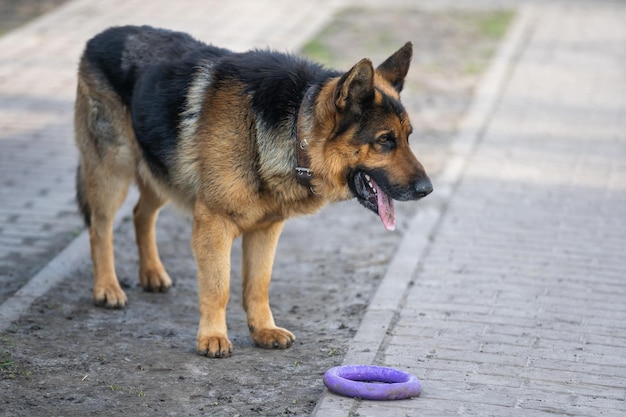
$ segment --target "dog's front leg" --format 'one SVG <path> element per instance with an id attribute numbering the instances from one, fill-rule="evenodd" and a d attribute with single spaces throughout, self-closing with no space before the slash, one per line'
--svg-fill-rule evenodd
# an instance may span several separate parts
<path id="1" fill-rule="evenodd" d="M 203 204 L 198 202 L 195 207 L 192 240 L 192 247 L 198 268 L 198 287 L 200 320 L 197 339 L 197 350 L 199 354 L 217 358 L 229 357 L 232 350 L 232 345 L 227 336 L 226 315 L 226 308 L 229 298 L 230 274 L 230 254 L 233 241 L 237 234 L 237 230 L 234 224 L 227 219 L 209 212 Z"/>
<path id="2" fill-rule="evenodd" d="M 273 317 L 269 303 L 269 289 L 274 258 L 279 236 L 282 230 L 283 222 L 277 222 L 265 228 L 248 232 L 243 235 L 243 300 L 248 320 L 248 324 L 252 338 L 258 346 L 266 348 L 289 348 L 295 340 L 295 336 L 287 330 L 276 326 Z"/>

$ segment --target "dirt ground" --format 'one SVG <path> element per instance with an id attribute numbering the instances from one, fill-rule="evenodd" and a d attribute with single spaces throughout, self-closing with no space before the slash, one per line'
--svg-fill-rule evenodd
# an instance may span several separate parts
<path id="1" fill-rule="evenodd" d="M 235 350 L 231 358 L 219 360 L 196 355 L 195 340 L 198 319 L 195 268 L 189 244 L 191 221 L 171 208 L 166 208 L 159 219 L 158 238 L 163 262 L 176 284 L 168 294 L 145 293 L 137 286 L 137 259 L 131 222 L 128 218 L 116 233 L 117 272 L 130 300 L 125 310 L 108 310 L 95 307 L 91 299 L 92 276 L 89 260 L 78 266 L 75 273 L 37 302 L 9 331 L 0 335 L 0 416 L 174 415 L 246 416 L 309 415 L 324 389 L 321 376 L 325 370 L 340 363 L 344 353 L 412 215 L 419 209 L 420 203 L 397 203 L 397 232 L 386 232 L 378 218 L 352 201 L 326 208 L 315 216 L 291 220 L 285 228 L 277 252 L 271 291 L 272 308 L 278 325 L 292 330 L 298 338 L 294 346 L 286 350 L 266 350 L 254 347 L 249 338 L 245 316 L 241 307 L 240 248 L 236 243 L 232 256 L 232 290 L 228 313 L 229 334 Z M 351 9 L 338 15 L 334 22 L 305 48 L 306 52 L 344 70 L 366 55 L 378 63 L 408 40 L 413 40 L 415 57 L 403 97 L 415 128 L 412 147 L 435 180 L 444 163 L 448 144 L 502 30 L 497 28 L 507 16 L 483 12 L 429 13 L 413 10 L 390 12 Z"/>

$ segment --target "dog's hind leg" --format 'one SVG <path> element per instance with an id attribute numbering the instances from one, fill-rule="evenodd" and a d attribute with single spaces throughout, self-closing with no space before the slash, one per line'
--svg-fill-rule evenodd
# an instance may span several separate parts
<path id="1" fill-rule="evenodd" d="M 126 304 L 127 298 L 120 286 L 115 271 L 113 245 L 113 227 L 115 215 L 125 198 L 134 174 L 135 159 L 128 135 L 128 119 L 123 106 L 111 92 L 99 90 L 82 70 L 79 79 L 75 111 L 75 140 L 80 152 L 80 161 L 77 177 L 77 192 L 80 208 L 89 227 L 89 233 L 94 276 L 93 296 L 96 304 L 112 308 L 120 308 Z"/>
<path id="2" fill-rule="evenodd" d="M 147 291 L 165 292 L 171 287 L 172 282 L 161 262 L 157 247 L 155 226 L 160 208 L 167 202 L 167 199 L 159 195 L 154 189 L 144 182 L 141 178 L 137 178 L 137 182 L 140 192 L 140 198 L 133 211 L 137 245 L 139 250 L 140 262 L 139 277 L 142 288 Z"/>
<path id="3" fill-rule="evenodd" d="M 130 178 L 117 175 L 110 169 L 89 166 L 89 164 L 82 161 L 80 166 L 86 185 L 86 197 L 89 207 L 89 233 L 94 276 L 93 298 L 96 304 L 112 308 L 121 308 L 126 304 L 127 298 L 120 286 L 115 272 L 113 242 L 113 227 L 115 215 L 125 198 L 130 182 Z"/>
<path id="4" fill-rule="evenodd" d="M 269 290 L 274 257 L 279 237 L 282 230 L 283 222 L 276 222 L 265 228 L 251 231 L 244 234 L 242 239 L 243 259 L 243 300 L 248 319 L 248 324 L 252 339 L 258 346 L 266 348 L 288 348 L 294 343 L 295 337 L 290 331 L 276 326 L 273 317 L 269 303 Z"/>

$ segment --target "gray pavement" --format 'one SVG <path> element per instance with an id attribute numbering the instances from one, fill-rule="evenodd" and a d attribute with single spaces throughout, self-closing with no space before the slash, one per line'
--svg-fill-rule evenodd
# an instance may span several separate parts
<path id="1" fill-rule="evenodd" d="M 315 412 L 316 416 L 375 416 L 520 415 L 623 416 L 626 409 L 626 146 L 626 2 L 591 1 L 539 2 L 525 8 L 479 93 L 451 153 L 452 157 L 432 202 L 411 221 L 411 228 L 378 291 L 345 358 L 345 363 L 371 363 L 397 367 L 414 373 L 425 382 L 420 398 L 394 402 L 363 402 L 324 393 Z M 0 301 L 10 296 L 68 244 L 82 227 L 72 198 L 76 153 L 72 144 L 71 123 L 76 63 L 85 39 L 113 24 L 146 23 L 183 30 L 235 50 L 268 45 L 278 49 L 296 49 L 349 0 L 247 2 L 114 0 L 105 2 L 77 0 L 0 39 L 0 281 Z M 428 7 L 467 6 L 466 2 L 418 2 Z M 478 1 L 474 6 L 511 3 Z M 84 249 L 84 234 L 73 242 Z"/>

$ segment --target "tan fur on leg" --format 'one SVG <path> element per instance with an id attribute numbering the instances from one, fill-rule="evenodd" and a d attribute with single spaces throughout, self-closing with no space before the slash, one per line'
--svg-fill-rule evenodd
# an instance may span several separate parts
<path id="1" fill-rule="evenodd" d="M 221 358 L 230 356 L 232 349 L 232 345 L 227 335 L 226 316 L 226 307 L 229 299 L 230 281 L 230 254 L 233 241 L 238 234 L 237 228 L 226 218 L 211 213 L 204 204 L 197 202 L 194 217 L 192 244 L 193 251 L 198 265 L 198 284 L 200 320 L 197 341 L 197 353 L 212 357 Z"/>
<path id="2" fill-rule="evenodd" d="M 167 201 L 167 199 L 162 198 L 150 187 L 138 178 L 137 183 L 140 190 L 140 198 L 133 211 L 137 245 L 139 250 L 140 263 L 139 274 L 140 284 L 145 291 L 166 292 L 171 287 L 172 282 L 160 259 L 156 242 L 156 232 L 155 227 L 159 210 Z"/>
<path id="3" fill-rule="evenodd" d="M 269 289 L 275 252 L 279 237 L 283 226 L 283 222 L 279 222 L 262 229 L 252 231 L 244 234 L 243 239 L 243 293 L 244 305 L 248 318 L 248 324 L 252 338 L 258 346 L 266 348 L 286 348 L 292 345 L 295 340 L 295 336 L 287 330 L 276 326 L 273 317 L 269 303 Z"/>

